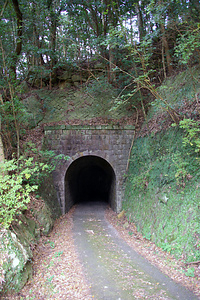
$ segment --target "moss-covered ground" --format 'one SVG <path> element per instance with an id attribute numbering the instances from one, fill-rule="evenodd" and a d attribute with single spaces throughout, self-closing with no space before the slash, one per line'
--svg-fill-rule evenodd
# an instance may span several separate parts
<path id="1" fill-rule="evenodd" d="M 47 123 L 68 122 L 66 123 L 78 122 L 85 122 L 89 126 L 89 120 L 96 118 L 101 122 L 100 117 L 110 123 L 113 120 L 118 120 L 124 118 L 131 118 L 136 109 L 132 105 L 132 104 L 139 101 L 137 95 L 129 101 L 117 105 L 117 98 L 120 91 L 108 83 L 104 80 L 92 81 L 87 85 L 77 88 L 70 88 L 60 89 L 56 88 L 49 90 L 45 88 L 32 91 L 27 98 L 25 95 L 24 103 L 26 108 L 26 113 L 23 117 L 28 121 L 29 125 L 33 127 L 39 124 Z"/>

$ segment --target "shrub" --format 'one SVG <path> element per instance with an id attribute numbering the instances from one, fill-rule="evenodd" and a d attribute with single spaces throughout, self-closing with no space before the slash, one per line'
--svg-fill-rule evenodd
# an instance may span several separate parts
<path id="1" fill-rule="evenodd" d="M 30 193 L 35 191 L 37 189 L 37 185 L 30 185 L 29 180 L 32 174 L 39 171 L 39 169 L 34 167 L 34 170 L 30 167 L 32 159 L 30 158 L 24 161 L 22 159 L 18 162 L 15 158 L 9 161 L 6 160 L 3 164 L 0 165 L 0 171 L 1 169 L 0 176 L 0 222 L 3 227 L 8 228 L 13 220 L 14 220 L 16 215 L 22 211 L 26 209 L 26 205 L 30 200 Z"/>
<path id="2" fill-rule="evenodd" d="M 42 156 L 42 160 L 36 159 L 32 157 L 24 158 L 26 157 L 21 156 L 18 160 L 14 158 L 11 160 L 6 160 L 0 164 L 0 227 L 8 228 L 11 225 L 12 221 L 16 220 L 17 216 L 22 213 L 22 211 L 27 209 L 27 205 L 30 201 L 30 194 L 36 191 L 40 182 L 44 176 L 52 172 L 59 160 L 64 159 L 68 159 L 68 157 L 62 156 L 56 156 L 52 151 L 47 153 L 44 156 L 44 152 L 45 151 L 41 152 Z"/>

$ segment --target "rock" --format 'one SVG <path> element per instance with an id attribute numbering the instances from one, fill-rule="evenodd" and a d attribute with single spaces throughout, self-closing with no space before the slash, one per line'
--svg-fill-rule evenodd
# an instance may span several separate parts
<path id="1" fill-rule="evenodd" d="M 77 87 L 79 87 L 80 86 L 80 82 L 74 82 L 74 86 Z"/>
<path id="2" fill-rule="evenodd" d="M 68 70 L 65 71 L 61 74 L 63 75 L 58 76 L 58 79 L 61 80 L 66 81 L 66 80 L 71 78 L 72 74 L 72 72 Z"/>
<path id="3" fill-rule="evenodd" d="M 164 205 L 165 203 L 166 205 L 169 198 L 164 194 L 160 195 L 159 198 L 160 202 L 164 203 Z"/>
<path id="4" fill-rule="evenodd" d="M 23 287 L 27 280 L 32 274 L 32 267 L 29 262 L 32 257 L 32 252 L 29 246 L 25 245 L 21 243 L 17 235 L 13 232 L 5 229 L 1 229 L 0 234 L 0 246 L 1 260 L 0 277 L 3 278 L 3 282 L 0 286 L 0 291 L 5 290 L 12 290 L 19 291 Z"/>
<path id="5" fill-rule="evenodd" d="M 76 74 L 72 75 L 72 81 L 75 82 L 80 82 L 81 80 L 81 76 L 79 75 L 74 75 Z"/>
<path id="6" fill-rule="evenodd" d="M 71 88 L 71 86 L 70 82 L 66 81 L 63 81 L 59 83 L 59 87 L 60 89 Z"/>
<path id="7" fill-rule="evenodd" d="M 21 222 L 12 225 L 13 230 L 11 230 L 0 228 L 0 233 L 0 292 L 11 291 L 18 291 L 24 286 L 27 281 L 32 275 L 32 267 L 31 260 L 33 255 L 32 250 L 35 246 L 40 237 L 40 231 L 44 234 L 48 234 L 53 226 L 54 222 L 51 211 L 45 203 L 40 210 L 33 210 L 33 214 L 36 220 L 30 219 L 22 214 L 20 216 Z"/>
<path id="8" fill-rule="evenodd" d="M 44 235 L 48 235 L 52 228 L 54 223 L 51 213 L 51 212 L 47 205 L 45 205 L 42 209 L 38 211 L 34 211 L 34 215 L 41 226 L 41 230 Z"/>

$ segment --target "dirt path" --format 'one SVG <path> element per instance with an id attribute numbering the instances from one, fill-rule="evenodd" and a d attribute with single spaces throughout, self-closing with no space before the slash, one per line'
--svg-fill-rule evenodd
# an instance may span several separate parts
<path id="1" fill-rule="evenodd" d="M 126 225 L 117 218 L 115 213 L 104 206 L 98 204 L 86 207 L 78 206 L 72 209 L 69 213 L 57 220 L 51 233 L 48 237 L 42 237 L 37 247 L 34 252 L 33 265 L 34 272 L 33 276 L 21 291 L 12 295 L 3 296 L 1 300 L 21 300 L 26 299 L 47 300 L 52 299 L 89 300 L 93 299 L 97 300 L 104 299 L 108 300 L 151 299 L 178 299 L 185 300 L 200 299 L 184 288 L 178 285 L 161 273 L 147 261 L 134 251 L 133 248 L 153 262 L 163 267 L 163 271 L 177 280 L 190 288 L 200 295 L 200 282 L 195 278 L 187 278 L 182 272 L 174 260 L 164 252 L 160 252 L 156 250 L 155 245 L 148 244 L 143 238 L 139 238 L 138 233 L 132 228 L 125 229 Z M 119 235 L 110 223 L 116 227 L 123 239 Z M 133 234 L 129 236 L 130 229 Z M 170 258 L 170 264 L 167 262 Z"/>
<path id="2" fill-rule="evenodd" d="M 91 300 L 89 287 L 85 281 L 81 265 L 77 257 L 76 251 L 74 246 L 72 232 L 74 207 L 70 212 L 57 220 L 52 231 L 48 237 L 43 236 L 34 252 L 33 263 L 33 276 L 21 291 L 12 295 L 0 296 L 0 299 L 5 300 L 49 300 L 51 299 L 56 300 L 69 299 L 74 300 L 78 299 L 85 300 Z"/>
<path id="3" fill-rule="evenodd" d="M 98 203 L 86 206 L 78 206 L 75 211 L 74 216 L 74 228 L 73 226 L 75 244 L 78 250 L 80 259 L 83 265 L 86 277 L 91 286 L 92 298 L 100 300 L 107 299 L 111 300 L 152 299 L 180 299 L 182 300 L 197 299 L 197 297 L 180 285 L 176 284 L 145 259 L 138 254 L 121 239 L 115 229 L 104 218 L 105 207 Z"/>

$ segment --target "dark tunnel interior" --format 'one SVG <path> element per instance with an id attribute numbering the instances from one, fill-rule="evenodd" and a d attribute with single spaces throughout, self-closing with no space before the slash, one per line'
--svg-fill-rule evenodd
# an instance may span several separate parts
<path id="1" fill-rule="evenodd" d="M 80 203 L 85 203 L 99 201 L 106 202 L 110 204 L 114 201 L 115 195 L 115 175 L 113 169 L 109 163 L 105 160 L 97 156 L 84 156 L 74 161 L 69 167 L 66 173 L 65 180 L 65 193 L 66 209 L 68 210 L 73 204 Z"/>

